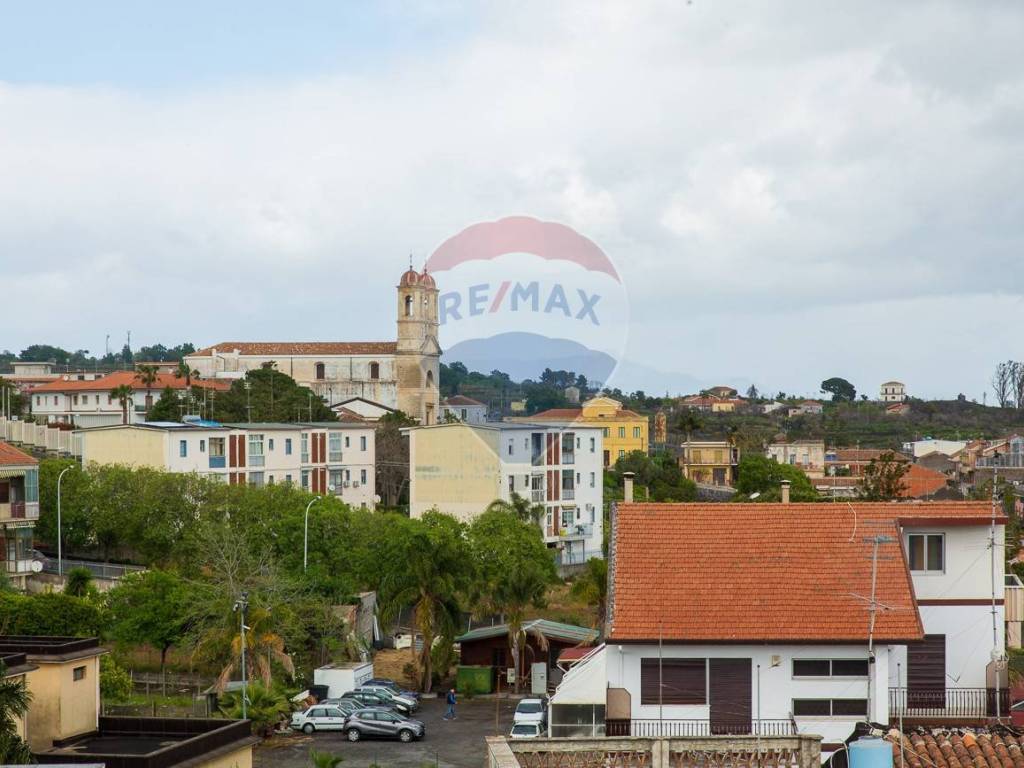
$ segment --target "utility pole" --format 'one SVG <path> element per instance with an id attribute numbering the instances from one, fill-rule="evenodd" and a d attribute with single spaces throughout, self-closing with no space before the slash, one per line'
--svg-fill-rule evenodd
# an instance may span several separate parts
<path id="1" fill-rule="evenodd" d="M 247 680 L 246 657 L 246 646 L 245 633 L 247 628 L 245 623 L 248 604 L 248 593 L 243 591 L 240 597 L 234 604 L 233 610 L 240 613 L 241 666 L 242 698 L 242 720 L 247 719 Z"/>
<path id="2" fill-rule="evenodd" d="M 879 546 L 884 543 L 891 543 L 893 538 L 882 535 L 877 535 L 865 541 L 873 544 L 872 554 L 871 591 L 869 605 L 868 656 L 867 705 L 867 721 L 871 723 L 872 705 L 872 679 L 875 669 L 875 660 L 873 639 L 878 604 L 876 596 L 877 572 Z"/>
<path id="3" fill-rule="evenodd" d="M 991 605 L 993 644 L 991 656 L 992 660 L 995 695 L 995 708 L 997 723 L 1001 716 L 1000 687 L 1000 675 L 1003 656 L 998 637 L 998 620 L 996 596 L 997 585 L 996 580 L 996 515 L 999 455 L 997 450 L 993 455 L 993 481 L 991 501 L 991 516 L 989 545 L 990 553 L 991 577 Z"/>

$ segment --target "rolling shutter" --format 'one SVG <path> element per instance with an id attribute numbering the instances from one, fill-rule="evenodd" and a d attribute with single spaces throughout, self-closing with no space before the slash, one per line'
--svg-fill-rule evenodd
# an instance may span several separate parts
<path id="1" fill-rule="evenodd" d="M 661 695 L 659 698 L 659 658 L 642 658 L 641 663 L 641 705 L 687 705 L 691 704 L 702 705 L 707 702 L 707 679 L 706 660 L 702 658 L 668 658 L 660 660 Z"/>
<path id="2" fill-rule="evenodd" d="M 712 734 L 746 734 L 751 732 L 752 692 L 752 663 L 750 658 L 737 658 L 735 659 L 710 659 L 710 722 Z"/>

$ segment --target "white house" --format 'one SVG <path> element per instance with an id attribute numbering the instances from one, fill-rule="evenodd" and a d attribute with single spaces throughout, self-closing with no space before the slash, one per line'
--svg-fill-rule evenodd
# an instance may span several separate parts
<path id="1" fill-rule="evenodd" d="M 987 553 L 991 506 L 976 502 L 844 505 L 843 512 L 830 504 L 620 504 L 613 513 L 606 643 L 565 676 L 567 702 L 578 707 L 596 688 L 586 676 L 602 676 L 606 683 L 605 707 L 606 735 L 705 735 L 709 733 L 786 734 L 796 730 L 823 736 L 823 756 L 835 750 L 865 718 L 885 726 L 902 714 L 904 721 L 983 718 L 995 708 L 991 658 L 1003 655 L 1002 557 L 997 557 L 993 575 Z M 552 699 L 552 726 L 560 723 L 561 687 Z M 997 590 L 995 644 L 992 625 L 993 589 Z M 1002 542 L 1004 517 L 995 524 L 995 539 Z M 1001 681 L 1003 714 L 1008 699 Z M 878 576 L 872 592 L 872 567 Z"/>
<path id="2" fill-rule="evenodd" d="M 787 464 L 797 467 L 810 477 L 815 478 L 823 477 L 825 466 L 825 446 L 823 440 L 798 440 L 791 442 L 778 442 L 768 445 L 766 449 L 766 456 L 782 464 Z"/>
<path id="3" fill-rule="evenodd" d="M 880 401 L 886 403 L 896 403 L 903 402 L 906 397 L 905 386 L 902 382 L 896 381 L 886 381 L 880 387 Z"/>
<path id="4" fill-rule="evenodd" d="M 374 507 L 375 501 L 375 433 L 371 424 L 332 422 L 306 424 L 270 423 L 222 424 L 209 421 L 187 422 L 152 422 L 92 428 L 75 432 L 81 439 L 83 464 L 119 464 L 137 467 L 143 466 L 171 472 L 193 472 L 231 484 L 247 483 L 258 486 L 274 483 L 293 483 L 315 494 L 333 494 L 352 506 Z"/>
<path id="5" fill-rule="evenodd" d="M 410 428 L 410 515 L 418 518 L 434 507 L 464 520 L 471 520 L 496 499 L 510 501 L 513 493 L 545 509 L 541 522 L 546 543 L 560 550 L 562 564 L 584 562 L 588 557 L 600 556 L 603 537 L 603 466 L 602 429 L 595 427 L 500 422 L 477 424 L 452 423 Z"/>
<path id="6" fill-rule="evenodd" d="M 904 443 L 902 447 L 902 452 L 912 456 L 915 460 L 930 453 L 935 452 L 941 453 L 947 456 L 952 456 L 967 446 L 968 441 L 935 439 L 927 438 L 927 439 Z"/>
<path id="7" fill-rule="evenodd" d="M 441 401 L 441 419 L 445 421 L 456 421 L 473 424 L 484 424 L 487 420 L 487 407 L 484 403 L 462 395 L 454 395 Z"/>

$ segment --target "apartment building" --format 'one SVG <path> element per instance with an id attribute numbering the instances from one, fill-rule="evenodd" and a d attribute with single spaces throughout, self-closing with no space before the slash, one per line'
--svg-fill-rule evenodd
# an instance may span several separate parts
<path id="1" fill-rule="evenodd" d="M 722 440 L 718 441 L 687 441 L 682 443 L 678 463 L 685 477 L 700 484 L 732 487 L 736 479 L 739 460 L 739 449 L 729 441 Z"/>
<path id="2" fill-rule="evenodd" d="M 505 421 L 574 426 L 598 427 L 602 431 L 603 445 L 602 460 L 605 467 L 614 465 L 617 460 L 634 451 L 648 452 L 649 443 L 649 418 L 623 407 L 621 402 L 608 397 L 600 396 L 586 401 L 578 408 L 565 408 L 549 409 L 527 417 L 511 417 Z"/>
<path id="3" fill-rule="evenodd" d="M 897 381 L 888 381 L 881 384 L 879 398 L 881 402 L 888 403 L 902 403 L 906 398 L 906 391 L 904 383 Z"/>
<path id="4" fill-rule="evenodd" d="M 767 457 L 779 463 L 794 466 L 800 469 L 811 478 L 823 478 L 825 466 L 825 449 L 824 442 L 820 440 L 798 440 L 791 442 L 778 442 L 770 444 L 766 450 Z"/>
<path id="5" fill-rule="evenodd" d="M 17 586 L 24 589 L 27 578 L 32 572 L 32 559 L 29 552 L 32 548 L 34 525 L 39 516 L 39 495 L 38 462 L 35 458 L 7 443 L 0 441 L 0 549 L 3 553 L 3 569 L 9 579 Z"/>
<path id="6" fill-rule="evenodd" d="M 119 371 L 90 378 L 69 373 L 28 391 L 31 412 L 36 418 L 49 422 L 61 422 L 83 428 L 121 424 L 126 420 L 130 424 L 145 421 L 146 412 L 159 398 L 166 387 L 181 393 L 187 386 L 186 380 L 167 373 L 158 373 L 150 384 L 136 371 Z M 191 384 L 206 389 L 223 391 L 230 388 L 231 381 L 194 379 Z M 111 391 L 121 386 L 129 386 L 132 391 L 127 403 L 127 414 L 118 398 Z"/>
<path id="7" fill-rule="evenodd" d="M 480 514 L 495 499 L 510 501 L 513 493 L 545 508 L 541 523 L 546 543 L 562 551 L 561 563 L 583 562 L 587 557 L 600 556 L 602 539 L 603 491 L 602 428 L 589 426 L 494 422 L 482 425 L 454 423 L 408 429 L 410 452 L 410 515 L 417 518 L 434 508 L 468 521 Z"/>
<path id="8" fill-rule="evenodd" d="M 823 736 L 822 754 L 836 751 L 864 719 L 885 725 L 901 720 L 956 724 L 1007 713 L 1003 603 L 1003 560 L 977 556 L 990 544 L 991 506 L 985 502 L 854 503 L 841 516 L 833 504 L 619 504 L 613 512 L 606 645 L 572 669 L 574 686 L 590 674 L 604 684 L 595 686 L 593 704 L 606 713 L 606 735 L 663 735 L 758 734 L 762 736 L 813 734 Z M 996 517 L 995 540 L 1002 541 L 1006 517 Z M 872 598 L 885 607 L 871 616 Z"/>
<path id="9" fill-rule="evenodd" d="M 291 483 L 318 495 L 331 493 L 352 506 L 373 508 L 375 504 L 375 432 L 373 426 L 360 422 L 222 424 L 210 421 L 148 422 L 89 429 L 75 432 L 81 439 L 83 467 L 92 464 L 119 464 L 138 467 L 143 466 L 171 472 L 192 472 L 231 484 L 248 484 L 258 486 L 275 483 Z"/>

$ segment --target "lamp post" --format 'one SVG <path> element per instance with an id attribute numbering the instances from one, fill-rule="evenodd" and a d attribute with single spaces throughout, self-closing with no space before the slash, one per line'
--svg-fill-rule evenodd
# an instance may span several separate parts
<path id="1" fill-rule="evenodd" d="M 242 686 L 242 720 L 247 719 L 247 681 L 245 632 L 247 628 L 245 622 L 248 603 L 248 593 L 243 591 L 240 597 L 233 606 L 233 610 L 240 613 L 241 666 Z"/>
<path id="2" fill-rule="evenodd" d="M 308 563 L 308 519 L 311 506 L 320 500 L 321 496 L 316 496 L 308 503 L 305 510 L 304 523 L 304 539 L 303 562 L 303 570 L 306 571 Z"/>
<path id="3" fill-rule="evenodd" d="M 58 550 L 58 576 L 63 576 L 62 563 L 62 542 L 61 519 L 61 485 L 64 474 L 73 468 L 69 465 L 59 473 L 57 485 L 57 518 Z"/>

